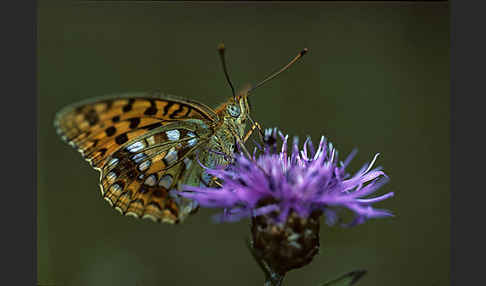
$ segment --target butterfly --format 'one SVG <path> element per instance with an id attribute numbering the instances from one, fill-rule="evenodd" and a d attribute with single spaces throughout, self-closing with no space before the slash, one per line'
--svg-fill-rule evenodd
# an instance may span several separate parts
<path id="1" fill-rule="evenodd" d="M 224 58 L 224 46 L 220 45 L 219 50 L 226 78 L 234 94 L 231 98 L 214 109 L 194 100 L 183 99 L 157 91 L 112 95 L 91 99 L 65 107 L 56 114 L 54 124 L 57 132 L 63 140 L 79 151 L 92 167 L 100 172 L 100 183 L 101 195 L 109 204 L 123 215 L 148 219 L 156 222 L 179 223 L 198 209 L 197 203 L 177 195 L 184 185 L 214 186 L 216 182 L 205 171 L 206 167 L 224 166 L 230 163 L 237 146 L 244 148 L 244 143 L 256 128 L 261 131 L 260 125 L 251 119 L 248 97 L 251 91 L 276 75 L 274 74 L 251 89 L 247 89 L 236 95 L 228 74 Z M 304 50 L 277 74 L 286 69 L 308 50 Z M 252 123 L 251 128 L 246 132 L 248 122 Z"/>

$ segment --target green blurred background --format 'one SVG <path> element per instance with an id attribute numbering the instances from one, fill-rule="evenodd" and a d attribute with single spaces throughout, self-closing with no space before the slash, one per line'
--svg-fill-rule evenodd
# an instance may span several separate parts
<path id="1" fill-rule="evenodd" d="M 225 41 L 230 74 L 237 86 L 256 82 L 284 64 L 305 46 L 311 50 L 303 61 L 257 91 L 252 99 L 253 117 L 266 126 L 280 126 L 288 133 L 302 136 L 310 134 L 316 141 L 322 133 L 328 136 L 343 156 L 358 146 L 359 152 L 350 168 L 353 172 L 380 151 L 379 162 L 392 179 L 380 192 L 394 191 L 396 196 L 376 206 L 392 210 L 396 215 L 394 219 L 373 220 L 352 229 L 323 226 L 321 232 L 321 252 L 309 266 L 289 273 L 285 285 L 313 285 L 359 267 L 370 271 L 358 285 L 448 285 L 450 256 L 450 161 L 449 12 L 447 3 L 248 3 L 76 2 L 62 6 L 40 2 L 38 17 L 38 117 L 38 282 L 56 285 L 256 285 L 262 285 L 262 275 L 244 245 L 244 238 L 249 234 L 248 221 L 221 225 L 212 224 L 209 217 L 217 210 L 201 210 L 180 226 L 163 225 L 121 216 L 101 198 L 98 187 L 98 175 L 76 152 L 57 137 L 52 124 L 54 113 L 66 105 L 86 98 L 115 92 L 144 91 L 158 88 L 168 93 L 197 100 L 213 106 L 230 97 L 216 50 L 217 43 Z"/>

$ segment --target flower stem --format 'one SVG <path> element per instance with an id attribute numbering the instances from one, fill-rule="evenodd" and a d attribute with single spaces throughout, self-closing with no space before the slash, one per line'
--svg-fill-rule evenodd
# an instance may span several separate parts
<path id="1" fill-rule="evenodd" d="M 275 273 L 270 274 L 272 275 L 266 276 L 264 286 L 281 286 L 283 281 L 284 276 L 280 275 L 276 273 Z"/>
<path id="2" fill-rule="evenodd" d="M 285 276 L 273 271 L 269 266 L 260 256 L 253 247 L 251 239 L 247 239 L 246 241 L 246 245 L 255 261 L 257 262 L 260 268 L 264 273 L 265 279 L 264 286 L 281 286 L 284 277 Z"/>

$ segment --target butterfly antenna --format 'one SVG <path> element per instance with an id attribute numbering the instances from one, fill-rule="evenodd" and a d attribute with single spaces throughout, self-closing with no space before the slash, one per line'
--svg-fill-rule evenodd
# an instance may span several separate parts
<path id="1" fill-rule="evenodd" d="M 248 90 L 247 93 L 250 94 L 251 92 L 264 84 L 277 76 L 287 69 L 305 55 L 308 51 L 307 47 L 306 49 L 305 47 L 303 50 L 286 65 L 277 71 L 268 76 L 263 80 L 259 83 Z"/>
<path id="2" fill-rule="evenodd" d="M 222 43 L 218 46 L 218 50 L 221 60 L 225 76 L 230 87 L 231 87 L 233 98 L 236 99 L 235 90 L 233 85 L 230 79 L 227 69 L 227 67 L 225 59 L 225 47 L 223 43 Z"/>

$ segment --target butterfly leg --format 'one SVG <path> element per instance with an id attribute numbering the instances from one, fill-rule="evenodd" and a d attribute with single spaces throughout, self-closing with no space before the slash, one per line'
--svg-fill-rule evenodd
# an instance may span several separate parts
<path id="1" fill-rule="evenodd" d="M 234 137 L 238 140 L 237 141 L 239 148 L 241 148 L 247 156 L 249 158 L 251 158 L 251 156 L 249 152 L 244 144 L 244 143 L 240 138 L 236 137 Z"/>
<path id="2" fill-rule="evenodd" d="M 245 141 L 243 141 L 243 139 L 239 137 L 239 135 L 235 132 L 231 130 L 229 131 L 232 132 L 233 135 L 236 140 L 237 148 L 237 150 L 241 150 L 245 153 L 248 158 L 251 158 L 251 156 L 247 149 L 245 145 L 244 146 Z M 247 136 L 243 137 L 245 138 L 249 137 L 248 133 Z M 251 136 L 251 133 L 250 134 Z"/>
<path id="3" fill-rule="evenodd" d="M 211 176 L 210 183 L 209 185 L 213 184 L 221 188 L 222 186 L 223 188 L 222 184 L 217 181 L 218 179 L 217 177 L 213 176 L 212 178 Z"/>
<path id="4" fill-rule="evenodd" d="M 253 124 L 250 129 L 244 137 L 243 140 L 244 143 L 246 143 L 246 142 L 253 133 L 256 128 L 258 128 L 259 133 L 260 137 L 262 140 L 263 142 L 263 132 L 260 124 L 259 123 L 254 121 Z"/>

